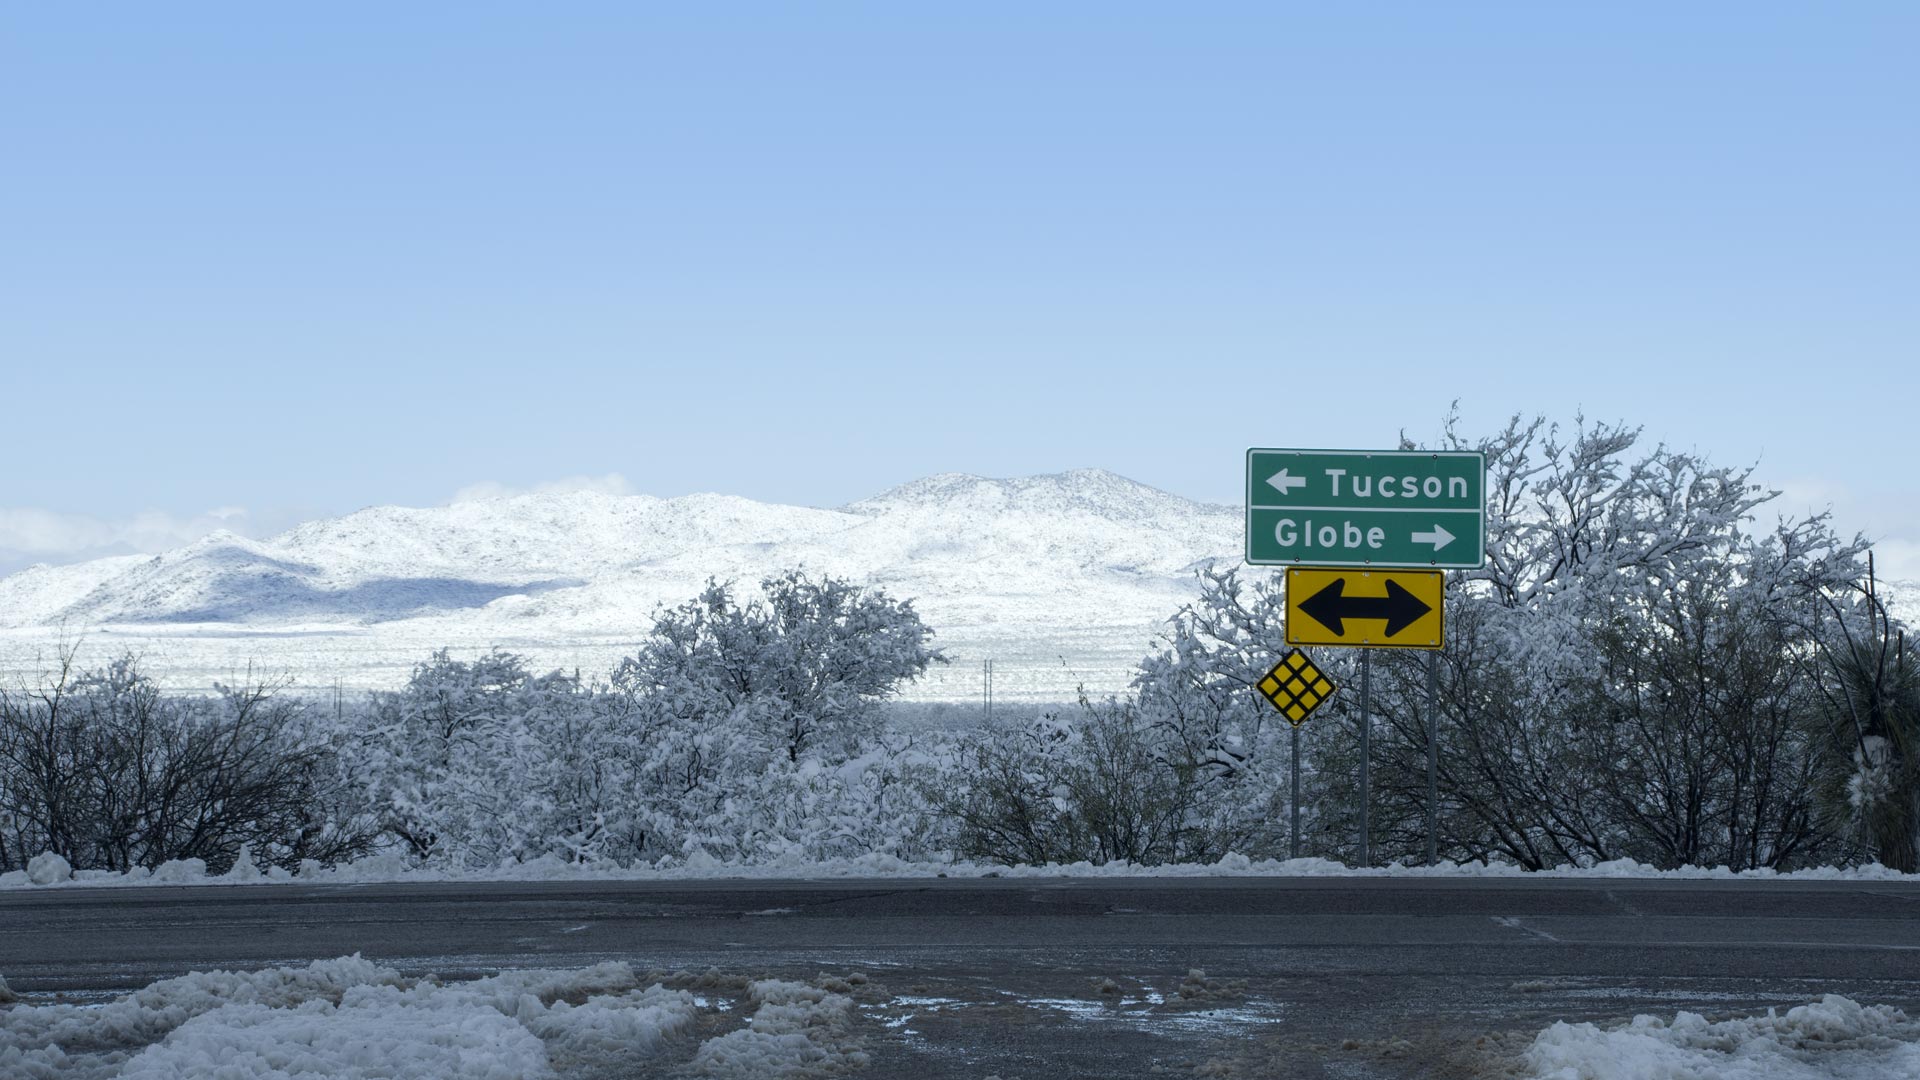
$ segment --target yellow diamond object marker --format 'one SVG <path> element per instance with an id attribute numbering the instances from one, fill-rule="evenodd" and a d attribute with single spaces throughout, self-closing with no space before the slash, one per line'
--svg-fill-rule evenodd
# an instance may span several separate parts
<path id="1" fill-rule="evenodd" d="M 1297 727 L 1332 693 L 1335 687 L 1317 667 L 1297 648 L 1289 651 L 1260 682 L 1257 687 L 1263 697 L 1292 724 Z"/>

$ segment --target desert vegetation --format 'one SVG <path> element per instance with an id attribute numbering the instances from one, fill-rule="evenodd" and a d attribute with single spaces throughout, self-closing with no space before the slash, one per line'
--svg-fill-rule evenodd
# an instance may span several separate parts
<path id="1" fill-rule="evenodd" d="M 537 672 L 511 652 L 423 657 L 406 686 L 331 710 L 266 679 L 195 698 L 164 695 L 128 656 L 85 671 L 69 656 L 37 685 L 0 692 L 0 872 L 50 850 L 78 867 L 122 870 L 199 857 L 218 871 L 241 856 L 289 868 L 390 850 L 426 864 L 475 868 L 543 857 L 617 865 L 829 859 L 879 853 L 909 860 L 972 859 L 1012 863 L 1211 862 L 1226 855 L 1358 858 L 1358 718 L 1354 694 L 1339 694 L 1296 735 L 1252 688 L 1285 648 L 1279 575 L 1215 565 L 1123 693 L 940 731 L 889 724 L 885 703 L 943 656 L 911 602 L 845 581 L 790 572 L 748 589 L 725 581 L 658 615 L 637 649 L 611 673 Z M 1920 826 L 1920 672 L 1873 576 L 1867 543 L 1835 534 L 1826 518 L 1764 520 L 1770 496 L 1744 471 L 1641 442 L 1630 427 L 1517 420 L 1490 438 L 1448 432 L 1443 449 L 1481 449 L 1489 460 L 1488 565 L 1448 575 L 1448 644 L 1434 674 L 1439 856 L 1536 868 L 1617 860 L 1741 869 L 1874 862 L 1913 872 Z M 1427 845 L 1428 669 L 1424 654 L 1380 651 L 1373 659 L 1371 847 L 1375 861 L 1420 860 Z M 1357 683 L 1353 650 L 1321 649 L 1315 658 L 1341 685 Z M 1301 832 L 1289 835 L 1290 773 L 1299 747 Z"/>

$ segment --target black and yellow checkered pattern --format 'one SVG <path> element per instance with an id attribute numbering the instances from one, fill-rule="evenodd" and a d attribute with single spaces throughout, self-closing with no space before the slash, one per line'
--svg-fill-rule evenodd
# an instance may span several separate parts
<path id="1" fill-rule="evenodd" d="M 1335 687 L 1326 677 L 1298 648 L 1289 651 L 1258 685 L 1259 692 L 1297 728 L 1322 703 L 1331 695 Z"/>

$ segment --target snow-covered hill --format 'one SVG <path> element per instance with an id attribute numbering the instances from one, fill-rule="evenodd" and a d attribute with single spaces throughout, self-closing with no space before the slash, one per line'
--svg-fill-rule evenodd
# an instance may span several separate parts
<path id="1" fill-rule="evenodd" d="M 1239 559 L 1239 509 L 1195 503 L 1098 469 L 1007 480 L 944 473 L 835 510 L 774 505 L 714 494 L 668 499 L 595 493 L 534 494 L 421 509 L 381 507 L 310 523 L 261 541 L 222 532 L 154 557 L 122 557 L 63 567 L 36 567 L 0 580 L 0 673 L 9 683 L 33 676 L 64 638 L 83 640 L 83 664 L 131 647 L 174 686 L 200 688 L 246 669 L 291 673 L 306 686 L 393 686 L 430 649 L 507 647 L 548 664 L 606 673 L 646 630 L 657 607 L 691 598 L 709 576 L 751 583 L 791 567 L 848 577 L 914 599 L 953 661 L 914 691 L 920 699 L 966 700 L 978 696 L 980 661 L 994 658 L 998 697 L 1068 700 L 1081 682 L 1096 692 L 1118 690 L 1163 623 L 1195 589 L 1194 569 L 1211 559 Z"/>

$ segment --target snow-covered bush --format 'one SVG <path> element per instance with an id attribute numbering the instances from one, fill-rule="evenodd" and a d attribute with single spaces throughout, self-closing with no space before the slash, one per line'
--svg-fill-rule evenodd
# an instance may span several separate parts
<path id="1" fill-rule="evenodd" d="M 1284 839 L 1270 795 L 1243 753 L 1235 773 L 1223 773 L 1194 758 L 1175 732 L 1144 713 L 1137 699 L 1083 702 L 1077 708 L 1024 723 L 989 725 L 964 736 L 929 797 L 951 823 L 954 849 L 963 856 L 1007 863 L 1123 862 L 1150 865 L 1174 862 L 1212 862 L 1230 852 L 1268 854 Z"/>
<path id="2" fill-rule="evenodd" d="M 497 650 L 467 662 L 442 649 L 417 667 L 404 690 L 374 695 L 351 754 L 383 829 L 418 858 L 474 867 L 550 854 L 585 862 L 630 852 L 609 850 L 619 839 L 607 822 L 626 780 L 612 751 L 611 701 L 558 671 L 535 677 L 520 656 Z"/>
<path id="3" fill-rule="evenodd" d="M 374 695 L 350 752 L 384 829 L 417 860 L 470 867 L 547 857 L 586 862 L 702 857 L 724 860 L 833 857 L 879 851 L 919 857 L 932 832 L 911 780 L 933 766 L 907 740 L 881 740 L 880 702 L 940 656 L 925 645 L 931 634 L 906 603 L 831 578 L 816 582 L 796 573 L 763 583 L 764 596 L 741 604 L 728 585 L 713 584 L 697 599 L 662 613 L 636 655 L 620 664 L 611 687 L 592 687 L 559 672 L 535 677 L 519 656 L 499 650 L 468 661 L 442 650 L 418 667 L 404 690 Z"/>
<path id="4" fill-rule="evenodd" d="M 895 601 L 883 592 L 829 577 L 816 582 L 797 571 L 761 582 L 762 598 L 740 602 L 730 583 L 709 582 L 701 597 L 661 614 L 638 653 L 620 664 L 614 684 L 628 693 L 657 700 L 676 715 L 695 714 L 738 728 L 755 753 L 785 755 L 792 763 L 811 753 L 831 759 L 852 757 L 878 734 L 879 703 L 945 657 L 927 644 L 932 634 L 908 601 Z"/>
<path id="5" fill-rule="evenodd" d="M 131 656 L 119 657 L 101 670 L 76 672 L 71 653 L 38 690 L 0 692 L 0 872 L 19 867 L 46 850 L 84 869 L 151 869 L 173 859 L 199 858 L 223 872 L 244 848 L 263 861 L 290 867 L 307 858 L 334 860 L 366 853 L 373 834 L 357 816 L 327 733 L 318 727 L 305 704 L 268 682 L 218 688 L 215 697 L 165 696 Z"/>
<path id="6" fill-rule="evenodd" d="M 730 585 L 711 582 L 699 598 L 661 614 L 640 650 L 617 669 L 619 751 L 631 786 L 633 841 L 645 852 L 679 856 L 701 851 L 712 857 L 749 857 L 749 852 L 810 846 L 805 820 L 793 816 L 796 806 L 811 805 L 830 820 L 828 806 L 894 785 L 870 777 L 850 786 L 839 769 L 879 745 L 881 702 L 943 657 L 927 645 L 932 634 L 908 603 L 830 577 L 816 582 L 797 572 L 762 582 L 762 597 L 741 602 Z"/>
<path id="7" fill-rule="evenodd" d="M 1844 855 L 1813 810 L 1809 780 L 1824 758 L 1816 696 L 1805 664 L 1822 632 L 1822 595 L 1860 576 L 1865 541 L 1838 538 L 1823 517 L 1756 527 L 1754 517 L 1774 494 L 1752 485 L 1749 470 L 1724 468 L 1662 446 L 1641 452 L 1634 428 L 1580 423 L 1567 435 L 1545 421 L 1515 422 L 1491 439 L 1465 439 L 1449 426 L 1442 449 L 1481 449 L 1488 459 L 1488 564 L 1450 576 L 1447 647 L 1438 662 L 1442 854 L 1461 859 L 1496 857 L 1535 867 L 1630 858 L 1649 863 L 1787 867 Z M 1419 854 L 1424 843 L 1426 790 L 1426 657 L 1383 652 L 1374 657 L 1374 843 L 1390 856 Z M 1351 696 L 1343 694 L 1315 746 L 1327 766 L 1352 761 Z M 1338 802 L 1352 802 L 1346 769 L 1332 768 Z"/>
<path id="8" fill-rule="evenodd" d="M 927 793 L 954 831 L 956 850 L 962 856 L 1006 863 L 1039 865 L 1082 860 L 1088 850 L 1084 830 L 1074 812 L 1062 774 L 1076 734 L 1072 722 L 1052 712 L 1027 722 L 986 724 L 962 737 L 949 763 L 927 788 Z"/>

